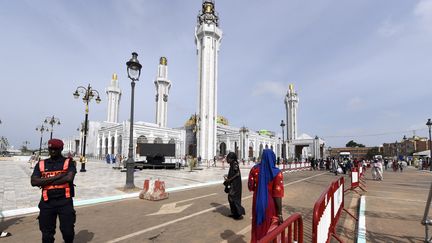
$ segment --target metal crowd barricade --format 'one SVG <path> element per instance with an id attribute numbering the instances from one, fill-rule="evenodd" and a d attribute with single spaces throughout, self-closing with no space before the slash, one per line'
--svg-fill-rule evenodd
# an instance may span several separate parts
<path id="1" fill-rule="evenodd" d="M 341 214 L 341 211 L 344 210 L 344 178 L 340 176 L 340 178 L 332 182 L 329 186 L 321 195 L 314 205 L 312 227 L 312 243 L 329 243 L 332 236 L 340 242 L 342 242 L 336 234 L 335 229 Z"/>
<path id="2" fill-rule="evenodd" d="M 429 236 L 429 226 L 432 226 L 432 219 L 429 218 L 430 204 L 431 206 L 432 196 L 432 182 L 430 188 L 429 192 L 428 197 L 425 207 L 425 209 L 423 219 L 422 218 L 421 224 L 425 226 L 425 237 L 424 242 L 430 243 L 431 241 L 432 243 L 432 237 Z"/>
<path id="3" fill-rule="evenodd" d="M 294 213 L 280 225 L 276 228 L 270 232 L 260 240 L 257 242 L 264 243 L 273 242 L 290 243 L 294 242 L 299 243 L 303 243 L 303 223 L 302 216 L 298 213 Z"/>
<path id="4" fill-rule="evenodd" d="M 344 192 L 351 191 L 353 191 L 359 194 L 356 190 L 356 188 L 359 188 L 365 192 L 367 192 L 365 188 L 363 188 L 363 185 L 360 181 L 360 177 L 361 179 L 362 174 L 359 172 L 360 168 L 358 169 L 355 167 L 353 167 L 351 171 L 351 187 L 345 190 Z"/>

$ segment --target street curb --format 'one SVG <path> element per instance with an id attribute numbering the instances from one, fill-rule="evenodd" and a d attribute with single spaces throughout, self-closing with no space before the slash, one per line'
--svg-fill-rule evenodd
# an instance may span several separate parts
<path id="1" fill-rule="evenodd" d="M 137 198 L 138 200 L 139 192 L 111 196 L 99 198 L 74 201 L 74 206 L 78 206 L 76 207 L 91 205 L 101 203 L 116 201 L 126 199 Z M 29 208 L 25 208 L 9 210 L 4 211 L 0 212 L 0 219 L 3 219 L 13 217 L 21 216 L 40 212 L 38 207 L 31 207 Z M 213 181 L 197 184 L 185 186 L 170 188 L 166 189 L 166 192 L 174 192 L 188 190 L 208 186 L 220 184 L 221 186 L 224 180 L 219 180 L 217 181 Z M 243 175 L 242 180 L 246 180 L 249 178 L 244 176 Z"/>
<path id="2" fill-rule="evenodd" d="M 360 199 L 359 211 L 358 226 L 357 239 L 357 243 L 366 243 L 366 220 L 365 216 L 366 204 L 366 196 L 362 195 Z"/>
<path id="3" fill-rule="evenodd" d="M 139 192 L 135 192 L 131 193 L 111 196 L 98 198 L 81 200 L 77 201 L 74 201 L 74 206 L 78 206 L 76 207 L 91 205 L 95 204 L 115 201 L 134 198 L 139 198 Z M 9 210 L 1 211 L 0 214 L 0 219 L 22 216 L 30 214 L 39 213 L 39 207 L 31 207 L 29 208 L 25 208 Z M 219 184 L 223 185 L 223 180 L 216 180 L 218 181 L 213 181 L 191 185 L 175 187 L 173 188 L 167 188 L 165 192 L 175 192 L 193 189 L 202 187 L 215 185 Z M 288 173 L 300 171 L 301 170 L 287 170 L 282 173 Z M 242 180 L 247 180 L 249 176 L 242 176 Z"/>

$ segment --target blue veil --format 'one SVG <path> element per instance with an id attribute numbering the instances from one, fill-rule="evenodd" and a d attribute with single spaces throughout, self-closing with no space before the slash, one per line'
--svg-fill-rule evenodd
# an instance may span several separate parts
<path id="1" fill-rule="evenodd" d="M 258 186 L 256 202 L 256 222 L 258 226 L 263 223 L 265 219 L 265 212 L 267 207 L 268 199 L 268 183 L 274 179 L 280 171 L 275 165 L 276 161 L 276 157 L 274 153 L 271 149 L 264 149 L 262 155 L 262 159 L 259 165 L 259 169 Z"/>

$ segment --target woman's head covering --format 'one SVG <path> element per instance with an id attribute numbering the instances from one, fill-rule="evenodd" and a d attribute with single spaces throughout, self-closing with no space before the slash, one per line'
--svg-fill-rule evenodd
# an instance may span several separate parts
<path id="1" fill-rule="evenodd" d="M 234 160 L 232 161 L 237 161 L 237 157 L 236 153 L 232 152 L 230 152 L 229 154 L 228 152 L 227 158 L 228 160 L 228 158 Z"/>
<path id="2" fill-rule="evenodd" d="M 273 180 L 273 178 L 277 176 L 280 171 L 275 165 L 276 159 L 274 152 L 270 149 L 264 149 L 262 155 L 262 159 L 260 164 L 258 165 L 259 167 L 258 186 L 256 202 L 256 219 L 257 225 L 263 224 L 265 217 L 265 212 L 267 207 L 268 199 L 268 191 L 267 186 L 269 182 Z"/>

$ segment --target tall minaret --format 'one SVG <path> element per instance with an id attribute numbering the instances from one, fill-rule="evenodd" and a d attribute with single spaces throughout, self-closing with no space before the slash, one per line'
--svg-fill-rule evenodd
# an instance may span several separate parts
<path id="1" fill-rule="evenodd" d="M 289 84 L 289 88 L 285 98 L 286 116 L 287 122 L 287 142 L 289 142 L 297 138 L 297 114 L 298 102 L 299 100 L 296 92 L 295 92 L 293 84 Z"/>
<path id="2" fill-rule="evenodd" d="M 168 106 L 167 106 L 169 90 L 170 90 L 171 84 L 170 80 L 168 80 L 168 72 L 167 61 L 166 57 L 161 57 L 160 62 L 158 68 L 158 73 L 155 81 L 154 81 L 156 89 L 156 124 L 160 127 L 167 127 L 167 110 Z"/>
<path id="3" fill-rule="evenodd" d="M 110 86 L 106 89 L 106 91 L 108 98 L 107 119 L 106 121 L 109 122 L 114 123 L 118 123 L 119 111 L 119 107 L 121 96 L 121 91 L 119 87 L 117 78 L 117 74 L 113 73 L 111 82 Z"/>
<path id="4" fill-rule="evenodd" d="M 198 21 L 195 30 L 195 40 L 197 48 L 199 75 L 198 117 L 197 152 L 197 156 L 199 156 L 204 160 L 213 159 L 216 154 L 216 129 L 217 107 L 217 81 L 218 59 L 218 53 L 222 36 L 222 31 L 219 27 L 218 22 L 218 16 L 215 10 L 215 5 L 213 0 L 204 0 L 202 4 L 202 9 L 199 14 L 197 19 Z"/>

